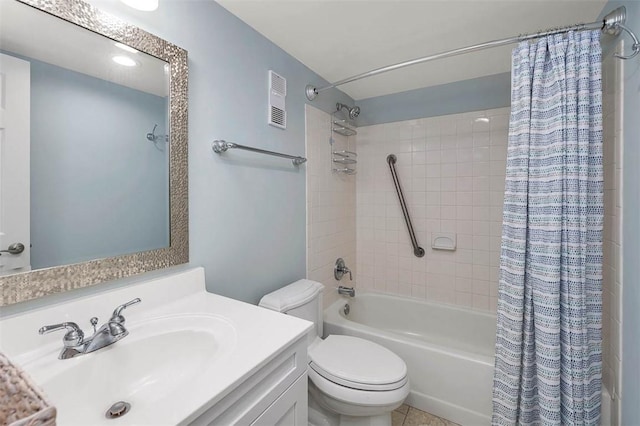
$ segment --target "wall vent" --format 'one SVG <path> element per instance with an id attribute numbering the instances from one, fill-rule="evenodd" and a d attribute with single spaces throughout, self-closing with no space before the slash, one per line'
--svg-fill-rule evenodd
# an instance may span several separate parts
<path id="1" fill-rule="evenodd" d="M 269 72 L 269 109 L 268 124 L 282 129 L 286 129 L 286 105 L 285 101 L 286 95 L 286 79 L 271 70 Z"/>

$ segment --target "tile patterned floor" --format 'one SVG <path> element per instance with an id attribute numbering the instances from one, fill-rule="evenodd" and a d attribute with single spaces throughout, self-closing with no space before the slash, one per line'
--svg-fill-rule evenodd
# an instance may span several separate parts
<path id="1" fill-rule="evenodd" d="M 457 424 L 442 418 L 438 417 L 405 404 L 392 412 L 392 426 L 458 426 Z"/>

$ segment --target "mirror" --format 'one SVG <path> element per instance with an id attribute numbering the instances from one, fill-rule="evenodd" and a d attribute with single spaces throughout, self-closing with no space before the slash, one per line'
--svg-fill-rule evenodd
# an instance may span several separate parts
<path id="1" fill-rule="evenodd" d="M 187 81 L 186 51 L 102 12 L 79 0 L 5 0 L 0 3 L 0 146 L 0 251 L 0 306 L 177 264 L 188 262 L 186 87 Z"/>

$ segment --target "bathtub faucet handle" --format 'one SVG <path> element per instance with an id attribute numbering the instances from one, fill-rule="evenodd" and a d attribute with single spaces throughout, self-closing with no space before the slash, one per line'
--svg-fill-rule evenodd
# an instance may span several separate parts
<path id="1" fill-rule="evenodd" d="M 338 258 L 335 264 L 334 271 L 334 276 L 337 281 L 341 280 L 344 275 L 348 273 L 351 281 L 353 280 L 351 270 L 346 266 L 345 262 L 342 258 Z"/>
<path id="2" fill-rule="evenodd" d="M 352 281 L 353 281 L 352 274 L 351 270 L 349 268 L 345 267 L 343 270 L 343 273 L 348 273 L 349 275 L 349 280 Z"/>
<path id="3" fill-rule="evenodd" d="M 355 290 L 353 287 L 339 286 L 338 289 L 338 293 L 341 295 L 346 295 L 350 297 L 355 297 Z"/>

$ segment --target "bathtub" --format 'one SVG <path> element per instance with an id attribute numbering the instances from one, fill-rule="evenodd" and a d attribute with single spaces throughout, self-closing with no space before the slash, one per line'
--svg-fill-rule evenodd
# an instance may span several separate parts
<path id="1" fill-rule="evenodd" d="M 462 425 L 479 425 L 490 424 L 492 405 L 492 393 L 496 320 L 495 315 L 452 306 L 381 294 L 359 292 L 355 298 L 339 300 L 325 310 L 324 335 L 339 334 L 361 337 L 378 343 L 398 354 L 407 364 L 411 388 L 407 403 L 417 408 L 445 418 Z M 345 302 L 351 306 L 348 316 L 344 312 Z"/>

